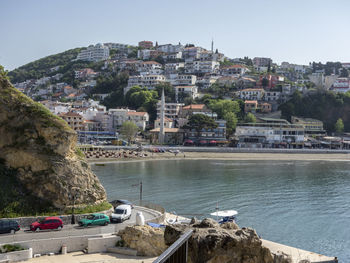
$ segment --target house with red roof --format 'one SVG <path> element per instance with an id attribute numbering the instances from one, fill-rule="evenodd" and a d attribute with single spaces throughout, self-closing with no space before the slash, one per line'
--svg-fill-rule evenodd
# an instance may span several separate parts
<path id="1" fill-rule="evenodd" d="M 245 73 L 249 72 L 249 70 L 246 66 L 237 64 L 237 65 L 224 66 L 220 68 L 220 72 L 222 76 L 240 75 L 244 75 Z"/>

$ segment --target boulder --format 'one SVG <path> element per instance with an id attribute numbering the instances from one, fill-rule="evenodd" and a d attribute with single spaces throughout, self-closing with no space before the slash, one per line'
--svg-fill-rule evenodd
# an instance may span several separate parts
<path id="1" fill-rule="evenodd" d="M 274 263 L 273 257 L 268 249 L 262 246 L 262 242 L 256 232 L 250 228 L 245 228 L 239 229 L 237 225 L 233 223 L 229 223 L 222 225 L 220 225 L 212 219 L 205 219 L 200 223 L 189 226 L 175 225 L 170 225 L 166 227 L 164 235 L 165 243 L 170 245 L 189 229 L 193 229 L 193 233 L 188 242 L 189 262 L 194 263 L 210 262 L 211 263 Z"/>
<path id="2" fill-rule="evenodd" d="M 147 225 L 142 226 L 129 226 L 119 232 L 118 234 L 124 241 L 127 247 L 137 250 L 139 256 L 158 256 L 162 254 L 166 250 L 168 246 L 164 242 L 164 228 L 154 228 Z"/>

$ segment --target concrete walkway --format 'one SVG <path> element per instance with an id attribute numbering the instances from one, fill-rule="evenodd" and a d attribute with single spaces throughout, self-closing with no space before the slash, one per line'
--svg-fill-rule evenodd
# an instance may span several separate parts
<path id="1" fill-rule="evenodd" d="M 64 262 L 69 263 L 143 263 L 150 263 L 154 261 L 156 257 L 151 258 L 149 257 L 136 257 L 124 255 L 108 253 L 85 254 L 82 252 L 73 252 L 65 255 L 45 256 L 40 257 L 31 259 L 27 261 L 23 261 L 21 262 L 38 263 L 60 263 Z"/>
<path id="2" fill-rule="evenodd" d="M 302 260 L 308 260 L 311 262 L 337 262 L 334 257 L 330 257 L 319 254 L 312 252 L 284 245 L 270 241 L 262 239 L 262 245 L 268 248 L 269 248 L 272 253 L 282 252 L 291 256 L 292 258 L 292 263 L 297 263 Z"/>

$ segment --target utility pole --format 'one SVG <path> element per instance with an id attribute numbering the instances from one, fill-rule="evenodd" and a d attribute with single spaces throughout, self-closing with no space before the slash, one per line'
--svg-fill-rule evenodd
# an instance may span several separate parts
<path id="1" fill-rule="evenodd" d="M 142 181 L 140 181 L 140 201 L 142 201 Z"/>

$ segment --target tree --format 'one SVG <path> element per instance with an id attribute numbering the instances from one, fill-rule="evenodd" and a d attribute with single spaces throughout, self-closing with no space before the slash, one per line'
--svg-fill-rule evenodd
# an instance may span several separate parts
<path id="1" fill-rule="evenodd" d="M 175 90 L 172 85 L 168 82 L 164 82 L 157 85 L 156 84 L 155 90 L 157 91 L 159 99 L 161 97 L 162 91 L 164 88 L 164 93 L 166 102 L 174 102 L 175 100 Z"/>
<path id="2" fill-rule="evenodd" d="M 245 122 L 248 123 L 255 123 L 256 122 L 256 118 L 252 113 L 248 113 L 245 118 Z"/>
<path id="3" fill-rule="evenodd" d="M 197 134 L 197 138 L 201 137 L 200 136 L 200 132 L 204 129 L 214 129 L 218 126 L 214 119 L 206 115 L 202 114 L 195 114 L 191 116 L 190 116 L 188 124 L 187 125 L 186 124 L 187 128 L 196 130 Z"/>
<path id="4" fill-rule="evenodd" d="M 226 120 L 226 124 L 227 134 L 228 137 L 232 135 L 236 127 L 238 120 L 236 114 L 232 112 L 227 112 L 224 116 L 224 120 Z"/>
<path id="5" fill-rule="evenodd" d="M 225 100 L 210 100 L 208 107 L 213 111 L 218 114 L 218 118 L 221 119 L 223 118 L 225 114 L 229 112 L 233 112 L 237 114 L 240 112 L 240 106 L 238 102 L 237 101 Z"/>
<path id="6" fill-rule="evenodd" d="M 349 75 L 349 73 L 347 69 L 343 68 L 342 68 L 341 72 L 340 77 L 348 77 Z"/>
<path id="7" fill-rule="evenodd" d="M 262 88 L 266 88 L 268 86 L 269 82 L 269 80 L 265 77 L 263 79 L 262 77 L 261 85 L 264 87 Z"/>
<path id="8" fill-rule="evenodd" d="M 335 124 L 335 130 L 337 133 L 341 133 L 344 132 L 344 124 L 342 119 L 340 117 Z"/>
<path id="9" fill-rule="evenodd" d="M 131 142 L 132 141 L 133 141 L 136 136 L 138 129 L 138 128 L 135 123 L 134 123 L 130 121 L 127 121 L 122 124 L 121 131 L 122 136 L 127 139 L 129 146 Z"/>

